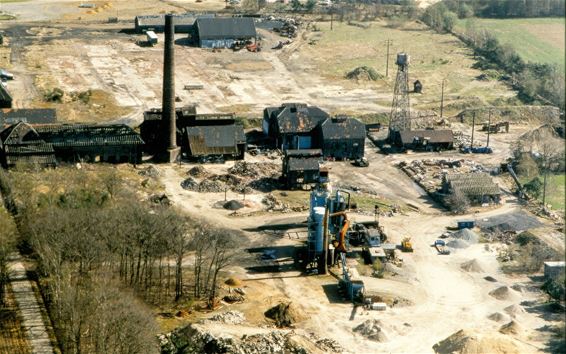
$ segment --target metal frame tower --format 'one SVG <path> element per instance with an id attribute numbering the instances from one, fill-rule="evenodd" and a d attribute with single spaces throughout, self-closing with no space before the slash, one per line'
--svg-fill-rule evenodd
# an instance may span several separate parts
<path id="1" fill-rule="evenodd" d="M 409 64 L 410 58 L 408 54 L 404 53 L 398 53 L 397 56 L 396 63 L 398 67 L 396 78 L 391 112 L 389 126 L 389 136 L 392 140 L 392 133 L 411 129 L 410 105 L 409 96 L 409 85 L 408 81 L 409 77 Z"/>

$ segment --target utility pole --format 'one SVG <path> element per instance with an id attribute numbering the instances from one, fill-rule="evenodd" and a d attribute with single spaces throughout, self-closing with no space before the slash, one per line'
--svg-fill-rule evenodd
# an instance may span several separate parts
<path id="1" fill-rule="evenodd" d="M 490 136 L 491 126 L 491 109 L 489 109 L 488 116 L 488 124 L 487 141 L 487 147 L 489 147 Z"/>
<path id="2" fill-rule="evenodd" d="M 470 151 L 473 147 L 474 138 L 475 122 L 476 113 L 474 110 L 472 120 L 472 131 L 471 138 Z"/>
<path id="3" fill-rule="evenodd" d="M 390 45 L 392 41 L 389 39 L 387 40 L 386 41 L 387 46 L 386 63 L 386 77 L 389 77 L 388 72 L 389 63 L 389 59 Z"/>
<path id="4" fill-rule="evenodd" d="M 440 115 L 441 121 L 443 118 L 443 107 L 444 95 L 445 79 L 442 80 L 441 97 Z"/>
<path id="5" fill-rule="evenodd" d="M 544 169 L 543 189 L 543 197 L 542 202 L 543 206 L 543 210 L 546 210 L 546 194 L 547 178 L 548 168 L 546 159 L 548 158 L 546 157 L 543 165 Z"/>
<path id="6" fill-rule="evenodd" d="M 330 16 L 331 14 L 330 21 L 330 29 L 332 32 L 333 28 L 333 6 L 331 3 L 330 12 Z"/>

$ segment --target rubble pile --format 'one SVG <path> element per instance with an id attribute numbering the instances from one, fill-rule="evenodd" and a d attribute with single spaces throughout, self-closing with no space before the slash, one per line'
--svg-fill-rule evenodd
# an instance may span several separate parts
<path id="1" fill-rule="evenodd" d="M 398 167 L 410 177 L 429 194 L 434 194 L 441 188 L 443 176 L 448 173 L 453 174 L 458 174 L 482 172 L 488 172 L 482 165 L 474 161 L 461 159 L 457 160 L 441 160 L 425 159 L 423 160 L 414 160 L 410 162 L 403 161 L 398 164 Z"/>
<path id="2" fill-rule="evenodd" d="M 145 169 L 139 171 L 138 173 L 140 176 L 144 176 L 148 177 L 155 178 L 159 177 L 160 173 L 158 169 L 154 166 L 150 165 Z"/>
<path id="3" fill-rule="evenodd" d="M 281 27 L 274 27 L 272 31 L 279 33 L 282 37 L 293 38 L 297 37 L 298 30 L 300 23 L 293 18 L 276 18 L 272 16 L 268 20 L 275 21 L 279 21 L 283 23 Z"/>
<path id="4" fill-rule="evenodd" d="M 187 172 L 189 176 L 195 177 L 198 178 L 206 177 L 208 174 L 204 167 L 203 167 L 199 165 L 192 168 Z"/>
<path id="5" fill-rule="evenodd" d="M 245 315 L 243 313 L 236 311 L 228 311 L 223 313 L 217 314 L 209 318 L 210 321 L 220 322 L 228 324 L 240 324 L 246 321 Z"/>
<path id="6" fill-rule="evenodd" d="M 237 337 L 230 335 L 214 335 L 207 330 L 204 324 L 191 324 L 187 326 L 166 334 L 158 336 L 162 354 L 185 353 L 216 353 L 239 354 L 262 354 L 266 353 L 283 354 L 301 354 L 314 352 L 341 353 L 345 351 L 338 343 L 331 339 L 321 338 L 311 334 L 300 334 L 293 331 L 276 330 Z"/>
<path id="7" fill-rule="evenodd" d="M 289 303 L 281 303 L 269 309 L 265 312 L 265 316 L 275 321 L 275 324 L 279 327 L 292 327 L 295 323 L 304 320 L 300 310 L 296 305 L 291 302 Z"/>
<path id="8" fill-rule="evenodd" d="M 384 325 L 381 320 L 374 320 L 368 319 L 359 325 L 353 328 L 353 331 L 360 334 L 365 337 L 371 340 L 378 342 L 385 342 L 389 340 L 387 335 L 385 331 Z"/>

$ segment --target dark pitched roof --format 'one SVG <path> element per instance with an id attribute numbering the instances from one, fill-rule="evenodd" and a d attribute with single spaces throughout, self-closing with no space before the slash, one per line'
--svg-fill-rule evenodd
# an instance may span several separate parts
<path id="1" fill-rule="evenodd" d="M 1 84 L 0 85 L 0 102 L 12 102 L 12 98 L 11 96 L 5 87 Z"/>
<path id="2" fill-rule="evenodd" d="M 246 140 L 243 128 L 241 125 L 210 125 L 208 126 L 201 126 L 187 127 L 186 132 L 189 141 L 189 145 L 192 155 L 196 156 L 201 155 L 238 153 L 238 144 L 244 144 Z"/>
<path id="3" fill-rule="evenodd" d="M 326 112 L 317 107 L 308 106 L 304 104 L 290 103 L 286 103 L 281 106 L 278 112 L 273 113 L 278 115 L 276 117 L 280 133 L 305 133 L 310 132 L 321 122 L 330 117 Z"/>
<path id="4" fill-rule="evenodd" d="M 285 156 L 292 157 L 292 156 L 297 157 L 321 157 L 322 155 L 322 150 L 320 149 L 299 149 L 301 150 L 294 149 L 290 149 L 285 151 Z"/>
<path id="5" fill-rule="evenodd" d="M 11 124 L 21 122 L 36 124 L 40 124 L 55 123 L 57 120 L 56 113 L 56 109 L 0 109 L 0 125 L 5 124 Z"/>
<path id="6" fill-rule="evenodd" d="M 143 16 L 136 16 L 135 21 L 136 25 L 141 26 L 165 26 L 165 15 L 145 15 Z M 180 14 L 176 15 L 173 15 L 174 21 L 174 25 L 188 25 L 193 26 L 197 18 L 194 14 Z"/>
<path id="7" fill-rule="evenodd" d="M 198 18 L 196 21 L 196 26 L 198 30 L 199 39 L 215 39 L 238 38 L 251 38 L 257 36 L 255 25 L 253 18 L 244 17 L 240 18 Z"/>
<path id="8" fill-rule="evenodd" d="M 322 134 L 323 140 L 359 139 L 365 139 L 366 132 L 365 125 L 358 120 L 353 118 L 331 118 L 333 119 L 328 119 L 321 124 Z"/>
<path id="9" fill-rule="evenodd" d="M 128 126 L 123 124 L 97 125 L 78 124 L 59 124 L 55 125 L 46 125 L 36 126 L 35 129 L 41 138 L 56 147 L 72 147 L 85 146 L 108 145 L 141 145 L 144 143 L 140 136 Z"/>
<path id="10" fill-rule="evenodd" d="M 410 144 L 414 142 L 415 138 L 422 140 L 426 138 L 428 139 L 429 143 L 453 143 L 453 134 L 452 130 L 407 130 L 399 132 L 402 144 Z"/>
<path id="11" fill-rule="evenodd" d="M 287 163 L 287 167 L 289 171 L 303 171 L 308 170 L 310 171 L 315 170 L 319 170 L 320 168 L 319 162 L 319 158 L 313 157 L 304 158 L 300 157 L 290 157 Z"/>
<path id="12" fill-rule="evenodd" d="M 40 138 L 36 130 L 29 124 L 21 122 L 11 125 L 0 132 L 0 139 L 5 147 L 7 145 L 21 144 L 25 142 L 40 140 Z"/>

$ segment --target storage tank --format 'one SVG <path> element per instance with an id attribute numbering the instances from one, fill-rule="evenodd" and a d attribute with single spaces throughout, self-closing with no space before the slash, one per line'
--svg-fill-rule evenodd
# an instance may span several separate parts
<path id="1" fill-rule="evenodd" d="M 315 250 L 317 254 L 322 254 L 324 247 L 323 243 L 324 225 L 325 207 L 315 207 L 314 210 L 313 222 L 314 222 L 316 230 L 314 234 L 315 236 Z"/>
<path id="2" fill-rule="evenodd" d="M 405 66 L 409 65 L 410 60 L 410 56 L 406 53 L 398 53 L 397 56 L 396 64 L 399 65 Z"/>

